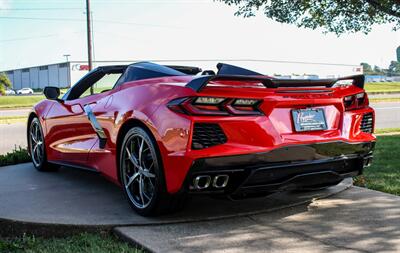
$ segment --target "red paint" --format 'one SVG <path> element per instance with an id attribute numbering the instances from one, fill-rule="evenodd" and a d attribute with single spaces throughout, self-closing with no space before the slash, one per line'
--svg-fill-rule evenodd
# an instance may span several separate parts
<path id="1" fill-rule="evenodd" d="M 117 152 L 117 137 L 122 125 L 132 119 L 138 120 L 147 126 L 157 141 L 163 162 L 168 191 L 171 193 L 178 192 L 193 161 L 198 158 L 263 152 L 287 145 L 335 141 L 339 140 L 348 142 L 375 141 L 375 135 L 359 131 L 362 114 L 375 111 L 367 105 L 360 109 L 345 111 L 343 97 L 363 92 L 360 88 L 353 86 L 322 89 L 332 91 L 328 93 L 304 93 L 305 88 L 283 88 L 273 89 L 249 87 L 245 88 L 223 87 L 207 87 L 198 94 L 183 86 L 194 77 L 189 76 L 148 79 L 124 84 L 117 89 L 84 98 L 62 103 L 46 100 L 35 106 L 34 110 L 42 121 L 49 161 L 67 161 L 74 164 L 87 166 L 96 169 L 114 182 L 118 183 Z M 259 108 L 264 115 L 248 116 L 192 116 L 174 112 L 167 108 L 167 103 L 176 98 L 196 96 L 260 99 L 262 103 Z M 218 123 L 226 134 L 228 141 L 224 144 L 200 150 L 191 150 L 191 140 L 192 126 L 194 122 L 209 122 Z M 328 129 L 323 131 L 305 132 L 298 133 L 294 131 L 290 110 L 307 107 L 324 108 Z M 99 149 L 97 137 L 83 111 L 83 105 L 92 104 L 92 109 L 100 124 L 104 129 L 108 139 L 105 149 Z M 289 90 L 298 92 L 284 93 Z"/>

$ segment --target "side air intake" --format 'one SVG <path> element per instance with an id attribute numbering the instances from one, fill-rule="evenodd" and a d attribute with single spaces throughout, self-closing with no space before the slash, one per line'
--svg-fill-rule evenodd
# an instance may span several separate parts
<path id="1" fill-rule="evenodd" d="M 220 126 L 218 124 L 210 123 L 195 123 L 194 125 L 192 141 L 192 149 L 199 150 L 197 149 L 202 149 L 221 144 L 226 143 L 227 139 L 227 138 Z"/>
<path id="2" fill-rule="evenodd" d="M 374 125 L 373 118 L 373 114 L 371 113 L 366 113 L 368 114 L 364 114 L 360 125 L 360 129 L 362 132 L 371 133 L 373 132 L 373 123 Z"/>

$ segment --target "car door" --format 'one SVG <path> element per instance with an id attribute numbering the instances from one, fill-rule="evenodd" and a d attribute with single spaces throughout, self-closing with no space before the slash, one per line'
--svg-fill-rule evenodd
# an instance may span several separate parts
<path id="1" fill-rule="evenodd" d="M 113 92 L 112 88 L 122 72 L 110 71 L 103 69 L 92 71 L 87 75 L 72 88 L 68 92 L 63 98 L 63 102 L 56 102 L 46 117 L 47 136 L 46 136 L 49 158 L 63 164 L 69 164 L 86 166 L 89 152 L 93 146 L 98 143 L 99 137 L 99 133 L 95 131 L 93 123 L 88 114 L 94 108 L 105 101 L 104 98 L 106 98 Z"/>

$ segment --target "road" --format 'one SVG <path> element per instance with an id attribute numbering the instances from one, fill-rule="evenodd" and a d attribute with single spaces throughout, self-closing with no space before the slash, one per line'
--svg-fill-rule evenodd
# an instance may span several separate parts
<path id="1" fill-rule="evenodd" d="M 8 125 L 4 124 L 0 124 L 0 154 L 6 153 L 12 150 L 15 146 L 19 146 L 26 147 L 26 127 L 25 123 L 17 123 Z M 379 103 L 372 103 L 371 105 L 376 111 L 376 129 L 387 128 L 400 128 L 400 102 L 383 102 Z M 20 110 L 0 110 L 0 117 L 5 116 L 23 115 L 27 115 L 30 109 L 22 109 Z"/>
<path id="2" fill-rule="evenodd" d="M 380 103 L 372 103 L 371 106 L 375 109 L 376 113 L 376 129 L 385 128 L 400 128 L 400 102 L 382 102 Z"/>
<path id="3" fill-rule="evenodd" d="M 22 123 L 8 124 L 0 124 L 0 154 L 4 154 L 11 151 L 16 147 L 18 148 L 19 146 L 24 147 L 28 146 L 27 145 L 26 134 L 26 123 Z"/>
<path id="4" fill-rule="evenodd" d="M 27 108 L 25 109 L 6 109 L 0 110 L 0 117 L 17 116 L 27 116 L 29 113 L 31 109 Z"/>

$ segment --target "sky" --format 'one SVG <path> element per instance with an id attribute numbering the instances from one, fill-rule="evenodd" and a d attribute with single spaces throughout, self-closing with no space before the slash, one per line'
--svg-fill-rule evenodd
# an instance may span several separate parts
<path id="1" fill-rule="evenodd" d="M 368 36 L 362 33 L 346 34 L 338 37 L 334 34 L 323 34 L 320 30 L 300 29 L 293 25 L 281 24 L 268 19 L 260 13 L 254 18 L 246 18 L 234 16 L 237 7 L 210 0 L 91 0 L 93 17 L 95 60 L 158 60 L 245 59 L 333 63 L 358 65 L 362 61 L 385 68 L 389 65 L 390 61 L 396 59 L 395 50 L 400 44 L 400 31 L 392 31 L 390 25 L 375 26 Z M 85 12 L 85 0 L 0 0 L 0 70 L 26 67 L 66 61 L 63 54 L 71 54 L 70 60 L 85 60 L 87 56 Z"/>

